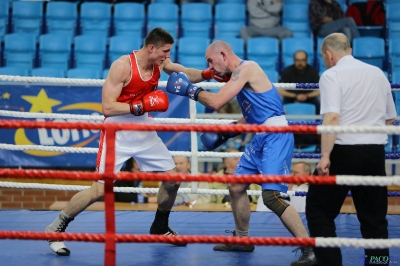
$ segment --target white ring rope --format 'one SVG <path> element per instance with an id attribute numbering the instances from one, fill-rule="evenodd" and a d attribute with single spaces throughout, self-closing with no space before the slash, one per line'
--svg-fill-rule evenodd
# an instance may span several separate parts
<path id="1" fill-rule="evenodd" d="M 315 247 L 350 247 L 370 249 L 383 249 L 396 247 L 400 247 L 400 239 L 366 239 L 346 238 L 329 238 L 315 237 Z"/>
<path id="2" fill-rule="evenodd" d="M 24 82 L 33 83 L 47 83 L 67 85 L 89 85 L 102 86 L 105 80 L 101 79 L 86 79 L 64 78 L 40 77 L 13 76 L 9 75 L 0 75 L 0 81 Z M 205 88 L 218 88 L 222 87 L 225 83 L 207 82 L 200 82 L 195 85 Z M 285 89 L 296 89 L 296 83 L 273 83 L 276 88 Z M 158 86 L 163 87 L 167 86 L 167 81 L 159 81 Z"/>
<path id="3" fill-rule="evenodd" d="M 33 145 L 22 145 L 6 144 L 0 143 L 0 149 L 17 151 L 30 150 L 46 151 L 53 152 L 79 153 L 98 153 L 98 148 L 67 147 L 55 146 Z M 230 153 L 222 152 L 218 152 L 200 151 L 198 153 L 198 157 L 209 158 L 236 158 L 241 156 L 242 152 L 235 152 Z M 190 157 L 192 153 L 188 151 L 170 151 L 172 156 L 181 156 Z"/>

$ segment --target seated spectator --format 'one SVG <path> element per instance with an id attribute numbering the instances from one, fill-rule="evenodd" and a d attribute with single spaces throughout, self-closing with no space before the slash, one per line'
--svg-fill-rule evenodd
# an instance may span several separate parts
<path id="1" fill-rule="evenodd" d="M 300 50 L 295 52 L 294 57 L 294 64 L 284 69 L 281 75 L 280 80 L 281 83 L 319 83 L 319 74 L 316 68 L 308 64 L 308 54 L 304 51 Z M 279 94 L 283 97 L 283 104 L 299 102 L 306 103 L 310 103 L 315 105 L 316 109 L 316 114 L 320 113 L 319 112 L 320 106 L 320 99 L 319 101 L 320 91 L 318 90 L 282 90 L 278 90 Z"/>
<path id="2" fill-rule="evenodd" d="M 211 195 L 203 194 L 184 194 L 178 193 L 177 198 L 176 196 L 175 204 L 178 205 L 187 204 L 187 203 L 196 201 L 196 204 L 201 204 L 210 203 Z M 176 156 L 173 158 L 176 166 L 177 173 L 184 174 L 189 174 L 190 172 L 191 164 L 189 158 L 184 156 Z M 203 189 L 209 189 L 209 183 L 207 182 L 198 182 L 198 188 Z M 180 188 L 190 188 L 192 183 L 190 182 L 181 182 Z"/>
<path id="3" fill-rule="evenodd" d="M 319 75 L 317 69 L 316 69 L 308 64 L 308 57 L 306 51 L 299 50 L 294 55 L 294 64 L 284 69 L 279 82 L 286 83 L 319 83 Z M 315 105 L 316 109 L 316 115 L 319 114 L 320 106 L 320 102 L 319 98 L 320 94 L 320 90 L 285 90 L 279 89 L 278 92 L 282 97 L 283 104 L 294 103 L 309 103 Z M 313 134 L 294 134 L 295 144 L 296 147 L 301 148 L 316 144 L 319 146 L 320 142 L 320 136 Z"/>
<path id="4" fill-rule="evenodd" d="M 311 166 L 309 163 L 303 162 L 297 162 L 299 163 L 295 163 L 292 167 L 292 175 L 295 176 L 310 176 L 312 172 L 311 171 Z M 308 183 L 303 183 L 305 184 L 298 184 L 300 185 L 294 184 L 290 184 L 288 190 L 293 191 L 308 191 Z"/>
<path id="5" fill-rule="evenodd" d="M 240 157 L 234 157 L 230 158 L 223 158 L 223 162 L 224 166 L 217 174 L 222 175 L 234 174 L 236 168 L 239 161 Z M 230 202 L 230 196 L 228 195 L 211 195 L 211 203 L 223 203 Z M 213 182 L 214 183 L 210 183 L 210 189 L 227 189 L 227 184 L 225 183 Z M 252 184 L 249 186 L 249 190 L 261 190 L 261 186 L 260 186 L 256 184 Z M 249 199 L 251 203 L 256 203 L 258 199 L 258 196 L 249 196 Z M 235 153 L 240 151 L 236 149 L 235 149 L 228 149 L 224 151 L 226 152 Z"/>
<path id="6" fill-rule="evenodd" d="M 280 41 L 284 38 L 292 37 L 292 32 L 288 29 L 280 25 L 280 15 L 283 5 L 281 0 L 247 0 L 247 7 L 249 14 L 249 26 L 242 28 L 240 32 L 240 37 L 246 41 L 252 37 L 258 37 L 260 36 L 278 38 Z"/>
<path id="7" fill-rule="evenodd" d="M 357 28 L 357 26 L 353 18 L 346 17 L 340 5 L 337 1 L 333 0 L 310 0 L 309 5 L 309 19 L 310 25 L 316 36 L 321 37 L 325 37 L 332 33 L 342 33 L 346 35 L 350 42 L 355 38 L 360 37 L 360 34 Z"/>

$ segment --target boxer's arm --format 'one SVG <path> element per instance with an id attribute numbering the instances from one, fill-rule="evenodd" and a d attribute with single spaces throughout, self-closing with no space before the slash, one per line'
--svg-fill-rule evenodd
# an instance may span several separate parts
<path id="1" fill-rule="evenodd" d="M 221 108 L 236 96 L 248 81 L 249 77 L 249 68 L 245 66 L 241 65 L 233 71 L 231 78 L 219 91 L 218 93 L 213 93 L 202 91 L 198 95 L 198 101 L 204 105 L 215 110 L 217 110 Z"/>
<path id="2" fill-rule="evenodd" d="M 203 81 L 204 79 L 202 76 L 202 70 L 195 69 L 191 68 L 187 68 L 180 64 L 174 63 L 169 59 L 166 59 L 162 65 L 161 68 L 169 75 L 175 72 L 179 73 L 180 72 L 184 72 L 189 78 L 190 82 L 195 83 Z"/>
<path id="3" fill-rule="evenodd" d="M 113 63 L 110 69 L 107 79 L 106 79 L 102 89 L 102 111 L 104 116 L 106 117 L 122 115 L 130 113 L 130 109 L 129 104 L 117 102 L 117 100 L 121 93 L 124 83 L 126 79 L 130 74 L 130 67 L 129 63 L 125 62 L 122 57 Z"/>

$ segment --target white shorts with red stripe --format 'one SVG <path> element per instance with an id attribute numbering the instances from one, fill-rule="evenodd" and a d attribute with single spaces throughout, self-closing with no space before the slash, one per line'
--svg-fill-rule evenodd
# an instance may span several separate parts
<path id="1" fill-rule="evenodd" d="M 118 173 L 125 161 L 132 157 L 135 159 L 141 171 L 148 172 L 161 172 L 168 171 L 176 167 L 170 153 L 155 131 L 116 131 L 115 156 L 115 165 L 114 172 Z M 152 124 L 154 119 L 148 117 L 147 113 L 142 116 L 134 116 L 130 114 L 106 118 L 103 123 L 137 123 Z M 102 131 L 96 165 L 99 173 L 104 173 L 106 153 L 105 135 Z"/>

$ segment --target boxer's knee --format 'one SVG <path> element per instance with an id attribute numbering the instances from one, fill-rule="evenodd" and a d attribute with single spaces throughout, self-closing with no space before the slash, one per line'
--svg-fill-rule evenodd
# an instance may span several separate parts
<path id="1" fill-rule="evenodd" d="M 92 186 L 90 187 L 91 195 L 94 200 L 97 200 L 104 196 L 104 183 L 97 182 L 93 182 Z"/>
<path id="2" fill-rule="evenodd" d="M 288 206 L 290 206 L 289 202 L 286 199 L 282 198 L 281 194 L 279 191 L 271 190 L 265 190 L 262 192 L 262 196 L 264 204 L 279 217 L 281 216 Z"/>
<path id="3" fill-rule="evenodd" d="M 232 198 L 233 197 L 238 196 L 244 193 L 248 193 L 246 191 L 249 185 L 247 184 L 233 183 L 229 183 L 227 184 L 229 192 Z"/>

